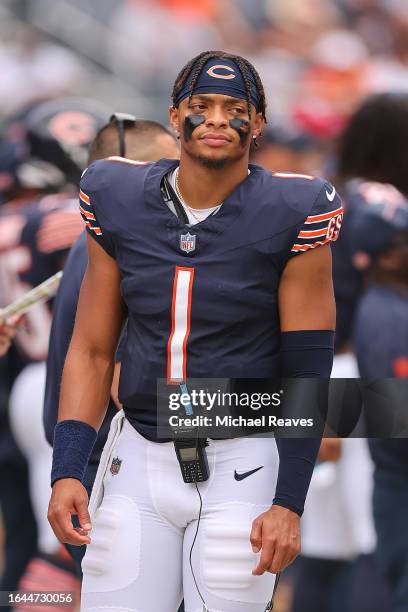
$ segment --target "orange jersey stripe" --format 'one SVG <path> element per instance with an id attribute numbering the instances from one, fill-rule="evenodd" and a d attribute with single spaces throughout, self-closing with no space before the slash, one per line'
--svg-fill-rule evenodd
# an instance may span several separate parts
<path id="1" fill-rule="evenodd" d="M 87 211 L 81 206 L 79 206 L 80 211 L 87 219 L 96 220 L 95 216 L 91 213 Z"/>
<path id="2" fill-rule="evenodd" d="M 302 245 L 298 244 L 294 244 L 291 250 L 295 252 L 300 251 L 304 251 L 321 246 L 327 243 L 332 239 L 329 238 L 324 239 L 326 240 L 321 241 L 317 241 L 313 243 L 310 243 Z"/>
<path id="3" fill-rule="evenodd" d="M 81 190 L 80 189 L 79 195 L 80 199 L 82 199 L 85 203 L 90 204 L 90 200 L 88 196 Z"/>
<path id="4" fill-rule="evenodd" d="M 90 226 L 92 225 L 87 223 L 87 227 L 88 226 L 90 230 L 94 231 L 96 235 L 102 235 L 102 232 L 100 227 L 94 226 Z"/>
<path id="5" fill-rule="evenodd" d="M 318 215 L 308 216 L 305 222 L 305 224 L 315 223 L 321 221 L 322 221 L 330 219 L 335 216 L 343 213 L 343 207 L 339 207 L 339 208 L 335 210 L 328 213 Z"/>

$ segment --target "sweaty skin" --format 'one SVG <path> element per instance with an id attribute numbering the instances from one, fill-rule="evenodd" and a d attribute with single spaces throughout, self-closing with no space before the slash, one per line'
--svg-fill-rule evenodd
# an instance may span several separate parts
<path id="1" fill-rule="evenodd" d="M 192 134 L 195 129 L 205 122 L 205 115 L 200 115 L 192 114 L 187 116 L 186 117 L 184 123 L 184 137 L 186 141 L 191 140 Z"/>
<path id="2" fill-rule="evenodd" d="M 250 123 L 246 120 L 239 118 L 234 118 L 229 121 L 230 127 L 237 131 L 240 139 L 241 146 L 244 147 L 246 144 L 250 134 Z"/>

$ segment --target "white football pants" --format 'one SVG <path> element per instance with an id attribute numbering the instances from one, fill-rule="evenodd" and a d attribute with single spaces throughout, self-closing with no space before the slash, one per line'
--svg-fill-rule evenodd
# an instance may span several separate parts
<path id="1" fill-rule="evenodd" d="M 202 612 L 203 606 L 190 568 L 189 555 L 196 532 L 200 501 L 195 484 L 184 483 L 172 443 L 155 443 L 142 438 L 120 411 L 113 419 L 109 437 L 104 449 L 90 502 L 90 511 L 92 520 L 91 543 L 88 547 L 83 562 L 82 611 L 149 612 L 176 612 L 183 596 L 186 612 Z M 209 481 L 197 484 L 203 500 L 200 524 L 192 555 L 192 564 L 198 587 L 210 612 L 263 612 L 272 594 L 275 576 L 269 573 L 255 577 L 251 573 L 259 559 L 259 554 L 253 554 L 249 538 L 253 520 L 270 507 L 276 486 L 278 459 L 275 441 L 270 438 L 241 439 L 211 441 L 207 449 L 210 471 Z M 239 481 L 234 478 L 235 470 L 239 475 L 261 467 L 259 470 Z"/>

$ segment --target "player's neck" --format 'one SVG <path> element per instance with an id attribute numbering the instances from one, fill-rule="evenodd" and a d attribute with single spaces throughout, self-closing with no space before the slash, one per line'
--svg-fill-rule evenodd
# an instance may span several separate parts
<path id="1" fill-rule="evenodd" d="M 236 187 L 240 183 L 248 176 L 248 160 L 245 158 L 225 167 L 221 169 L 212 169 L 208 168 L 198 161 L 191 158 L 182 156 L 180 163 L 178 180 L 179 184 L 179 188 L 184 201 L 193 208 L 199 209 L 209 208 L 221 204 Z"/>

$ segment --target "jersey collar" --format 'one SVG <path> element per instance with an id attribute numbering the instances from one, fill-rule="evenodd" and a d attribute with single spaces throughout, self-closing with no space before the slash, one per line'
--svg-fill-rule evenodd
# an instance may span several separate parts
<path id="1" fill-rule="evenodd" d="M 217 214 L 209 217 L 200 223 L 193 226 L 194 232 L 198 232 L 201 234 L 214 233 L 219 234 L 232 224 L 241 212 L 244 205 L 248 205 L 253 186 L 256 184 L 259 173 L 263 171 L 259 166 L 253 165 L 248 165 L 251 172 L 246 179 L 239 184 L 224 201 L 224 202 Z M 179 164 L 179 160 L 162 159 L 151 166 L 146 174 L 144 186 L 145 201 L 147 205 L 153 207 L 162 214 L 168 227 L 176 227 L 188 229 L 188 226 L 183 224 L 169 208 L 163 200 L 161 192 L 161 184 L 164 176 L 169 172 L 175 169 Z"/>

